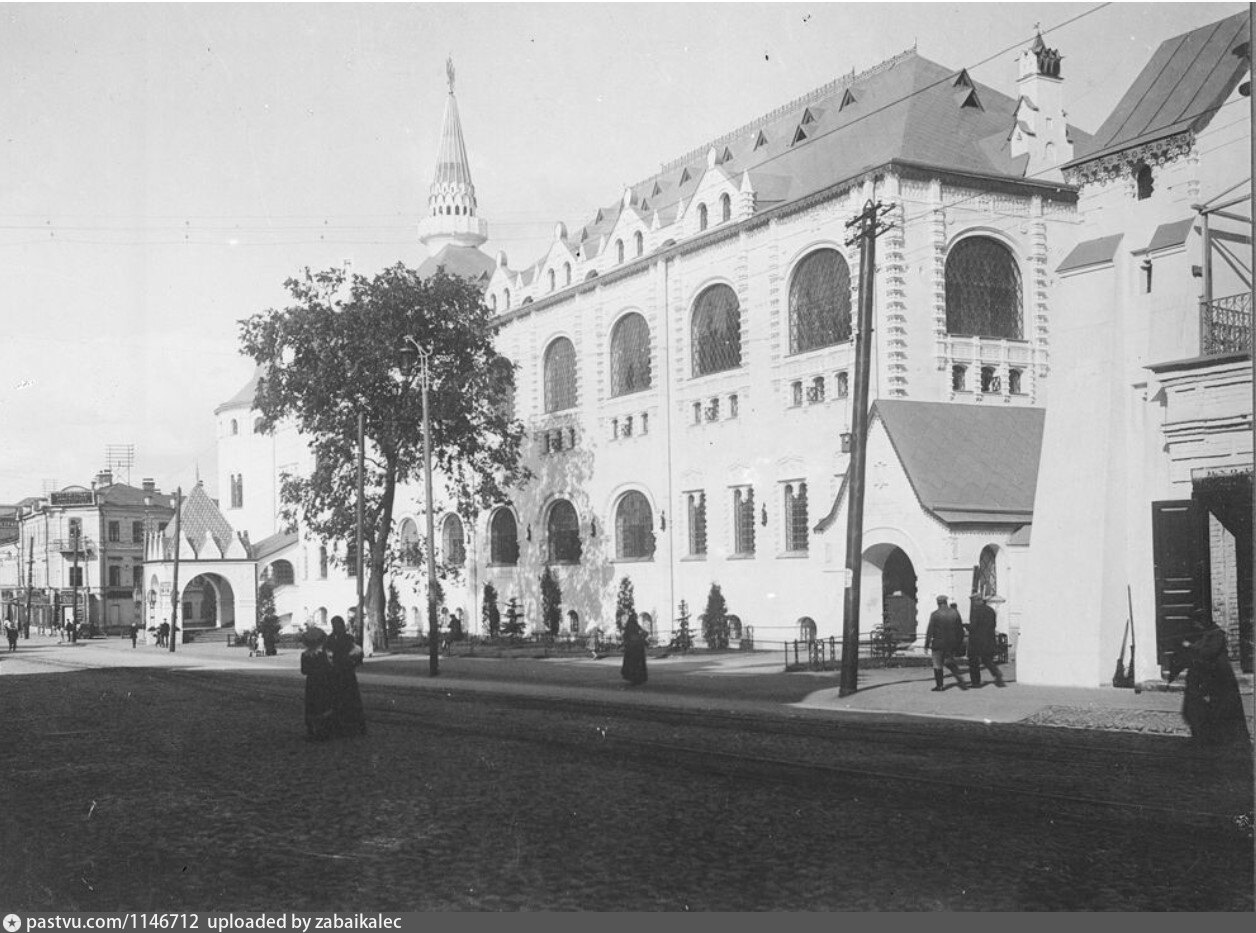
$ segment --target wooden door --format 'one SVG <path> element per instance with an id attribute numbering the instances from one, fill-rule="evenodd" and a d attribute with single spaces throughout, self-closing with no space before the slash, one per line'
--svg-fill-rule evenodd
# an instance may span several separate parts
<path id="1" fill-rule="evenodd" d="M 1155 597 L 1157 644 L 1157 658 L 1162 666 L 1167 666 L 1171 655 L 1180 648 L 1182 637 L 1190 631 L 1193 611 L 1207 606 L 1210 599 L 1210 570 L 1208 528 L 1208 510 L 1201 502 L 1192 499 L 1152 502 L 1153 557 L 1155 576 Z"/>

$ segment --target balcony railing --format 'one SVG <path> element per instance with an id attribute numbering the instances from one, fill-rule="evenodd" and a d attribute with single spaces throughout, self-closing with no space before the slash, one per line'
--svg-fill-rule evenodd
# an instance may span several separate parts
<path id="1" fill-rule="evenodd" d="M 1252 297 L 1250 291 L 1200 304 L 1200 356 L 1210 356 L 1251 351 L 1252 331 Z"/>

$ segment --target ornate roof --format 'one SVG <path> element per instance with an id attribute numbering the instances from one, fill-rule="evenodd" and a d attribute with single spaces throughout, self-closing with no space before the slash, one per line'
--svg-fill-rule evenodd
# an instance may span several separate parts
<path id="1" fill-rule="evenodd" d="M 183 499 L 177 522 L 171 520 L 162 534 L 166 559 L 172 558 L 174 553 L 176 525 L 184 542 L 188 543 L 196 558 L 233 557 L 244 560 L 247 555 L 234 530 L 214 502 L 204 490 L 203 484 L 198 483 Z M 216 546 L 217 554 L 213 553 L 208 545 L 211 541 Z"/>

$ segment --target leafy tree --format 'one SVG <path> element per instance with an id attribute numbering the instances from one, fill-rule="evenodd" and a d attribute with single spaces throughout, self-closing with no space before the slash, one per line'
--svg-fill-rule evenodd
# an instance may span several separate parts
<path id="1" fill-rule="evenodd" d="M 498 595 L 495 587 L 490 583 L 484 584 L 481 613 L 485 632 L 490 639 L 497 639 L 501 633 L 501 617 L 498 602 Z"/>
<path id="2" fill-rule="evenodd" d="M 615 615 L 615 621 L 617 629 L 621 634 L 629 619 L 636 620 L 634 588 L 631 580 L 626 576 L 621 579 L 617 595 Z"/>
<path id="3" fill-rule="evenodd" d="M 678 628 L 672 640 L 672 647 L 686 652 L 693 647 L 693 638 L 690 623 L 691 618 L 687 602 L 683 600 L 679 603 L 677 620 Z"/>
<path id="4" fill-rule="evenodd" d="M 542 609 L 542 621 L 545 628 L 552 636 L 556 636 L 560 633 L 562 618 L 562 590 L 550 567 L 547 565 L 540 579 L 540 586 Z"/>
<path id="5" fill-rule="evenodd" d="M 388 596 L 386 618 L 386 631 L 389 638 L 396 638 L 400 636 L 405 623 L 404 611 L 400 603 L 399 595 L 395 584 L 390 580 L 388 587 Z"/>
<path id="6" fill-rule="evenodd" d="M 517 596 L 512 598 L 507 602 L 505 623 L 502 628 L 503 634 L 513 639 L 520 637 L 524 634 L 525 624 Z"/>
<path id="7" fill-rule="evenodd" d="M 713 583 L 709 592 L 705 611 L 702 617 L 703 635 L 709 648 L 727 648 L 729 644 L 729 627 L 726 601 L 718 584 Z"/>
<path id="8" fill-rule="evenodd" d="M 254 403 L 266 431 L 290 422 L 308 439 L 315 465 L 308 476 L 285 475 L 282 485 L 282 517 L 293 528 L 299 519 L 314 536 L 329 542 L 352 542 L 356 534 L 357 414 L 366 413 L 364 538 L 367 549 L 367 615 L 373 640 L 380 633 L 385 607 L 384 574 L 395 558 L 389 541 L 398 486 L 422 479 L 422 408 L 418 366 L 402 368 L 401 346 L 408 335 L 431 354 L 429 402 L 433 468 L 466 520 L 530 477 L 519 461 L 524 428 L 512 415 L 513 366 L 493 348 L 493 321 L 477 284 L 439 271 L 426 279 L 399 262 L 370 278 L 336 269 L 294 277 L 285 283 L 292 300 L 287 307 L 260 312 L 240 322 L 242 351 L 257 363 L 260 375 Z"/>

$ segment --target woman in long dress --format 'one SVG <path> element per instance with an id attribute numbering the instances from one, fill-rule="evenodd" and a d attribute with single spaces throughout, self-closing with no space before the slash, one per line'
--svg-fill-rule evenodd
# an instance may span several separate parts
<path id="1" fill-rule="evenodd" d="M 621 675 L 631 685 L 639 685 L 647 681 L 646 653 L 647 635 L 634 614 L 629 616 L 623 630 L 624 657 L 621 669 Z"/>
<path id="2" fill-rule="evenodd" d="M 1183 704 L 1183 716 L 1191 731 L 1193 739 L 1203 744 L 1216 745 L 1248 739 L 1246 714 L 1231 663 L 1227 654 L 1225 633 L 1208 615 L 1197 614 L 1195 631 L 1183 641 L 1184 657 L 1175 659 L 1174 668 L 1183 663 L 1188 666 Z M 1170 681 L 1178 671 L 1171 670 Z"/>
<path id="3" fill-rule="evenodd" d="M 331 659 L 333 702 L 333 731 L 342 735 L 357 735 L 366 733 L 366 726 L 359 686 L 356 677 L 356 667 L 362 663 L 363 651 L 347 631 L 344 619 L 335 615 L 331 621 L 332 633 L 326 640 L 326 650 Z"/>
<path id="4" fill-rule="evenodd" d="M 305 697 L 305 721 L 308 740 L 319 741 L 330 737 L 334 710 L 334 693 L 333 670 L 331 660 L 325 649 L 327 636 L 321 628 L 311 626 L 302 634 L 302 642 L 306 646 L 301 656 L 301 671 L 306 678 Z"/>

